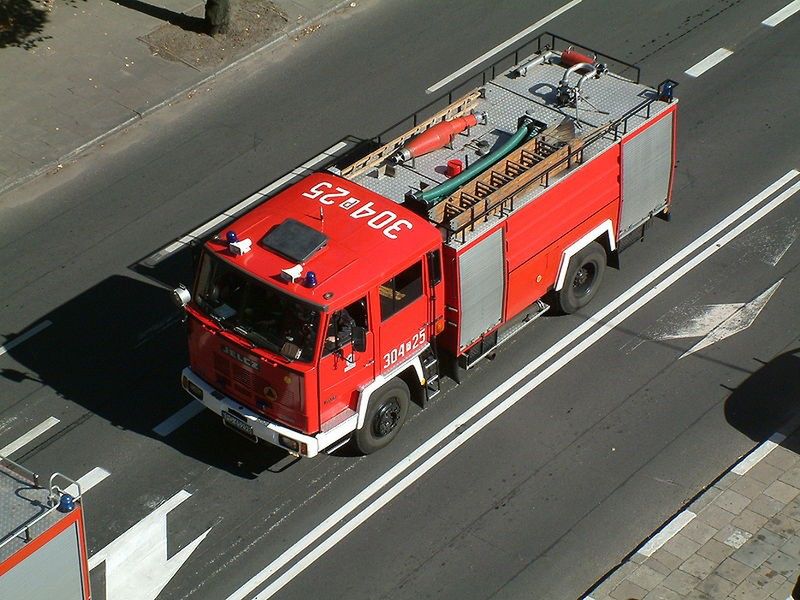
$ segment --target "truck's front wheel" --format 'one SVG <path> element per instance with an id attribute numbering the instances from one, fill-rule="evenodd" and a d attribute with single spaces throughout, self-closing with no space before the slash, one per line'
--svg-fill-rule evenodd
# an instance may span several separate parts
<path id="1" fill-rule="evenodd" d="M 595 295 L 601 283 L 607 260 L 605 250 L 598 242 L 592 242 L 576 254 L 570 261 L 563 286 L 558 293 L 558 307 L 563 314 L 572 314 L 587 304 Z"/>
<path id="2" fill-rule="evenodd" d="M 364 424 L 356 433 L 356 445 L 363 454 L 369 454 L 383 448 L 391 442 L 400 430 L 406 418 L 408 410 L 410 397 L 409 389 L 405 382 L 400 379 L 394 379 L 373 394 L 366 412 Z"/>

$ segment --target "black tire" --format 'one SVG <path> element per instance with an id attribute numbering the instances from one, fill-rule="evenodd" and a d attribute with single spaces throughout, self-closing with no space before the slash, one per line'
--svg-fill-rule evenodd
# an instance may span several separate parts
<path id="1" fill-rule="evenodd" d="M 568 267 L 563 287 L 557 293 L 558 308 L 562 314 L 572 314 L 589 303 L 595 295 L 601 284 L 607 261 L 605 250 L 598 242 L 592 242 L 572 257 Z"/>
<path id="2" fill-rule="evenodd" d="M 388 445 L 396 436 L 402 427 L 408 412 L 410 397 L 409 389 L 406 383 L 396 377 L 374 393 L 369 402 L 363 426 L 356 433 L 356 444 L 359 451 L 364 454 L 370 454 Z"/>

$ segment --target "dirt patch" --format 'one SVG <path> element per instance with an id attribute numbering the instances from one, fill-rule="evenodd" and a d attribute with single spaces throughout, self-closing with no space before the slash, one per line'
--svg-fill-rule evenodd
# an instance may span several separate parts
<path id="1" fill-rule="evenodd" d="M 197 6 L 175 23 L 167 23 L 145 36 L 138 38 L 150 47 L 151 52 L 168 60 L 181 62 L 201 71 L 210 70 L 224 63 L 231 62 L 266 41 L 283 33 L 287 29 L 288 18 L 285 12 L 269 0 L 238 0 L 231 3 L 231 23 L 228 33 L 211 36 L 205 33 L 203 21 L 204 5 Z"/>

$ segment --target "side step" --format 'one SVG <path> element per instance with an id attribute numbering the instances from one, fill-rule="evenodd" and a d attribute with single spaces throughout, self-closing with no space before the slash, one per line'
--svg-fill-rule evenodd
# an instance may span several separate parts
<path id="1" fill-rule="evenodd" d="M 529 309 L 519 321 L 512 321 L 509 326 L 500 332 L 498 338 L 498 346 L 499 346 L 520 331 L 525 328 L 538 318 L 547 312 L 551 307 L 541 300 L 537 300 Z"/>
<path id="2" fill-rule="evenodd" d="M 459 357 L 459 362 L 462 368 L 469 369 L 473 368 L 484 358 L 494 353 L 499 346 L 528 326 L 549 310 L 550 306 L 540 299 L 533 303 L 529 308 L 507 324 L 486 337 L 463 356 Z"/>
<path id="3" fill-rule="evenodd" d="M 423 405 L 423 409 L 427 406 L 427 402 L 437 396 L 441 393 L 441 382 L 439 368 L 439 361 L 433 349 L 429 346 L 420 356 L 423 373 L 425 379 Z"/>

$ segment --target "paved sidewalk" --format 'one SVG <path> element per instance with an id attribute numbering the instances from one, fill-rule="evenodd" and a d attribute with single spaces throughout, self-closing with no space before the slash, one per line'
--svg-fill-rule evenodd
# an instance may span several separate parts
<path id="1" fill-rule="evenodd" d="M 184 94 L 258 49 L 315 32 L 318 23 L 338 11 L 358 5 L 350 0 L 238 0 L 240 8 L 252 11 L 236 24 L 242 30 L 216 39 L 196 31 L 204 11 L 204 0 L 13 0 L 15 15 L 0 14 L 0 194 L 73 158 L 108 135 L 131 124 L 149 112 Z M 204 45 L 206 57 L 196 58 L 186 46 L 195 39 Z M 169 43 L 182 34 L 185 51 L 170 55 Z"/>
<path id="2" fill-rule="evenodd" d="M 800 569 L 800 429 L 795 429 L 786 437 L 780 432 L 758 447 L 706 490 L 641 546 L 585 596 L 585 600 L 675 600 L 684 599 L 787 600 L 797 584 Z"/>

